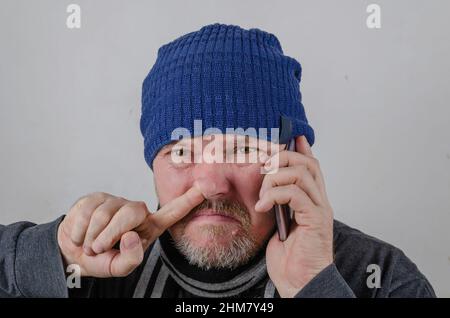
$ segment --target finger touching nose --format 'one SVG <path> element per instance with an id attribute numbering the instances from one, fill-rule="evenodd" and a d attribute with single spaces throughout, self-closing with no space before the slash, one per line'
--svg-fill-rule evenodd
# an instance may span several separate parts
<path id="1" fill-rule="evenodd" d="M 197 178 L 195 179 L 194 183 L 200 190 L 206 199 L 213 199 L 221 197 L 227 195 L 230 191 L 230 185 L 229 180 L 222 176 L 218 176 L 217 174 L 215 175 Z"/>

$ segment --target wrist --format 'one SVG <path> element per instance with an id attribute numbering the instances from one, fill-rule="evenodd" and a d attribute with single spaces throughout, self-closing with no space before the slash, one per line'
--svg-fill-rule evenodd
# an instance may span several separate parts
<path id="1" fill-rule="evenodd" d="M 323 264 L 319 266 L 314 270 L 300 276 L 296 279 L 291 282 L 287 282 L 284 286 L 277 287 L 278 292 L 282 298 L 293 298 L 306 286 L 326 268 L 334 263 L 331 261 Z"/>

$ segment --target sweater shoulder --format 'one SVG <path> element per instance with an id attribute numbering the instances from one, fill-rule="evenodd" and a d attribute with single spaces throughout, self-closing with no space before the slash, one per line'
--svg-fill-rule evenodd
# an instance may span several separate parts
<path id="1" fill-rule="evenodd" d="M 426 278 L 419 270 L 416 264 L 410 259 L 405 254 L 401 249 L 389 243 L 351 227 L 335 219 L 334 224 L 334 240 L 335 264 L 342 275 L 355 291 L 360 290 L 357 286 L 365 288 L 367 278 L 375 269 L 379 270 L 382 278 L 382 284 L 385 290 L 377 290 L 382 293 L 386 292 L 385 296 L 389 296 L 390 292 L 408 284 L 430 286 Z"/>
<path id="2" fill-rule="evenodd" d="M 336 256 L 345 256 L 348 260 L 360 261 L 369 259 L 375 261 L 381 265 L 386 265 L 390 263 L 394 263 L 400 260 L 406 261 L 410 261 L 401 249 L 389 243 L 371 235 L 365 233 L 344 223 L 334 219 L 334 246 Z"/>
<path id="3" fill-rule="evenodd" d="M 389 243 L 378 238 L 365 233 L 342 222 L 334 219 L 334 242 L 336 246 L 344 245 L 345 246 L 350 245 L 354 248 L 362 247 L 365 251 L 368 248 L 375 248 L 380 249 L 387 252 L 388 251 L 395 253 L 401 253 L 401 250 L 395 246 Z"/>

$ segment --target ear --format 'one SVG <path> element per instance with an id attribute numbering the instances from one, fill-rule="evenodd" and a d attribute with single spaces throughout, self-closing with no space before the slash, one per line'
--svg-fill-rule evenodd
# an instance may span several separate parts
<path id="1" fill-rule="evenodd" d="M 313 154 L 310 146 L 305 136 L 298 136 L 296 137 L 295 138 L 296 148 L 296 152 L 298 152 L 304 154 L 304 155 L 313 157 Z"/>

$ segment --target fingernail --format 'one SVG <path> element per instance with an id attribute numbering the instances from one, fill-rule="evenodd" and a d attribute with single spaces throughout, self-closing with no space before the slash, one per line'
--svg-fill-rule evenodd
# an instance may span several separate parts
<path id="1" fill-rule="evenodd" d="M 137 246 L 139 242 L 138 238 L 134 235 L 126 240 L 125 240 L 124 244 L 126 249 L 132 249 Z"/>
<path id="2" fill-rule="evenodd" d="M 91 248 L 95 254 L 99 254 L 103 253 L 103 249 L 99 247 L 96 246 L 99 245 L 94 242 L 91 247 Z"/>
<path id="3" fill-rule="evenodd" d="M 210 196 L 214 195 L 216 190 L 216 186 L 215 182 L 211 182 L 203 179 L 199 179 L 194 182 L 199 190 L 200 190 L 205 198 L 209 198 Z"/>
<path id="4" fill-rule="evenodd" d="M 258 200 L 255 205 L 255 210 L 259 210 L 261 207 L 261 202 L 262 201 Z"/>
<path id="5" fill-rule="evenodd" d="M 258 203 L 260 201 L 266 189 L 264 188 L 266 187 L 261 187 L 259 193 L 259 198 Z"/>

